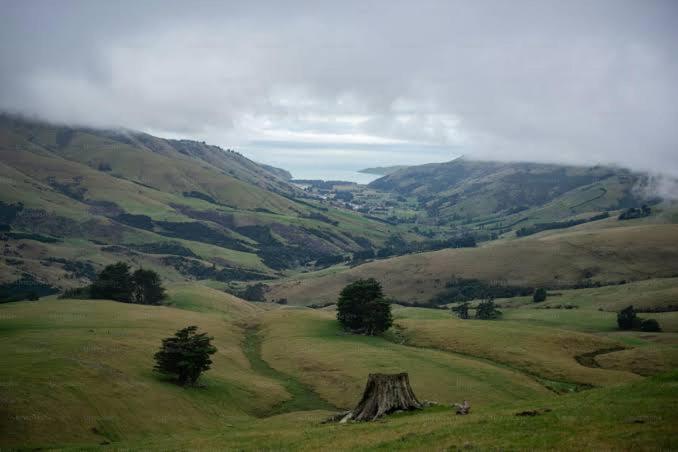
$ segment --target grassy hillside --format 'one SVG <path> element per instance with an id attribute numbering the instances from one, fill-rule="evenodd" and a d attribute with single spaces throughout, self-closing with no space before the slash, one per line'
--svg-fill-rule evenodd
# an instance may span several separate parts
<path id="1" fill-rule="evenodd" d="M 659 277 L 673 276 L 678 265 L 678 225 L 666 224 L 662 225 L 644 225 L 579 231 L 492 242 L 477 248 L 451 249 L 403 256 L 367 263 L 356 267 L 311 278 L 292 278 L 274 285 L 270 294 L 272 298 L 286 297 L 293 304 L 327 303 L 336 301 L 339 291 L 347 284 L 360 278 L 373 277 L 382 282 L 387 295 L 401 301 L 425 302 L 444 290 L 446 283 L 455 277 L 474 278 L 520 286 L 570 287 L 579 284 L 599 282 L 603 284 Z"/>
<path id="2" fill-rule="evenodd" d="M 368 246 L 377 246 L 390 234 L 388 226 L 348 211 L 324 206 L 310 199 L 284 180 L 284 171 L 259 165 L 232 151 L 189 140 L 167 140 L 132 131 L 111 131 L 64 127 L 0 116 L 0 225 L 11 230 L 2 236 L 8 240 L 5 253 L 11 260 L 0 260 L 0 283 L 13 282 L 25 273 L 41 282 L 59 287 L 79 285 L 86 276 L 69 271 L 64 262 L 45 263 L 46 258 L 74 261 L 75 265 L 92 265 L 96 270 L 106 263 L 121 259 L 157 269 L 170 280 L 209 279 L 224 281 L 269 278 L 313 264 L 319 258 L 345 255 Z"/>
<path id="3" fill-rule="evenodd" d="M 160 438 L 151 441 L 122 443 L 126 447 L 142 447 L 151 451 L 178 447 L 197 448 L 324 450 L 330 443 L 335 450 L 370 450 L 497 449 L 512 448 L 524 450 L 640 450 L 669 450 L 677 448 L 675 427 L 678 417 L 672 405 L 678 401 L 678 375 L 674 373 L 636 383 L 593 391 L 587 391 L 556 399 L 521 402 L 464 417 L 455 415 L 451 409 L 430 409 L 425 413 L 396 415 L 387 421 L 373 424 L 334 425 L 320 425 L 323 414 L 288 415 L 258 421 L 241 427 L 235 435 L 232 429 L 216 432 L 212 435 L 191 435 L 186 437 Z M 515 416 L 520 412 L 546 409 L 550 411 L 538 416 Z"/>
<path id="4" fill-rule="evenodd" d="M 236 326 L 216 316 L 208 316 L 170 308 L 131 305 L 99 300 L 95 301 L 52 300 L 36 302 L 21 302 L 2 305 L 2 353 L 4 357 L 2 396 L 2 431 L 0 435 L 4 446 L 26 444 L 96 443 L 152 434 L 173 434 L 178 423 L 188 430 L 215 427 L 273 405 L 287 398 L 285 390 L 276 382 L 252 372 L 240 346 L 241 334 Z M 162 338 L 189 324 L 195 324 L 215 337 L 215 344 L 219 350 L 214 359 L 215 365 L 205 380 L 205 388 L 187 392 L 152 375 L 152 355 L 157 349 Z M 236 319 L 241 315 L 240 308 L 228 299 L 222 299 L 223 309 Z"/>
<path id="5" fill-rule="evenodd" d="M 290 449 L 319 450 L 331 443 L 338 449 L 403 449 L 441 447 L 579 448 L 650 449 L 675 447 L 676 415 L 672 407 L 678 400 L 678 377 L 673 373 L 643 379 L 644 365 L 662 359 L 675 369 L 676 362 L 644 344 L 650 341 L 676 349 L 674 333 L 654 334 L 660 339 L 605 331 L 576 332 L 578 321 L 564 322 L 558 327 L 533 325 L 530 320 L 517 318 L 492 321 L 455 320 L 445 311 L 421 308 L 397 308 L 397 327 L 382 338 L 347 335 L 339 329 L 331 311 L 248 303 L 206 287 L 184 283 L 170 285 L 171 307 L 139 306 L 100 300 L 46 300 L 0 304 L 0 350 L 6 363 L 1 370 L 0 447 L 103 447 L 160 450 L 183 448 Z M 472 404 L 472 415 L 459 418 L 444 404 L 419 413 L 395 415 L 376 423 L 340 425 L 319 423 L 334 411 L 356 404 L 369 372 L 408 371 L 417 397 L 447 403 L 468 399 Z M 202 387 L 182 389 L 151 372 L 153 355 L 163 337 L 191 323 L 214 336 L 218 349 L 213 368 L 204 375 Z M 577 361 L 577 356 L 614 347 L 625 350 L 595 355 L 593 364 Z M 514 299 L 504 312 L 533 310 L 531 306 Z M 515 416 L 520 411 L 542 409 L 536 417 Z M 599 290 L 603 299 L 607 288 L 589 289 L 591 299 Z M 659 369 L 655 367 L 647 375 L 656 375 Z"/>
<path id="6" fill-rule="evenodd" d="M 575 213 L 599 210 L 613 210 L 634 205 L 639 201 L 633 187 L 644 182 L 644 176 L 622 169 L 603 167 L 574 167 L 528 163 L 481 162 L 460 158 L 450 162 L 409 167 L 397 170 L 371 183 L 370 187 L 398 193 L 405 196 L 415 196 L 427 209 L 435 211 L 436 216 L 456 221 L 463 218 L 468 220 L 500 213 L 507 215 L 521 211 L 523 217 L 529 216 L 528 209 L 544 206 L 557 200 L 561 205 L 561 216 L 567 216 Z"/>
<path id="7" fill-rule="evenodd" d="M 490 406 L 504 403 L 509 399 L 528 399 L 548 394 L 548 390 L 524 374 L 466 357 L 400 345 L 381 338 L 348 335 L 341 331 L 332 313 L 302 309 L 288 309 L 269 312 L 264 316 L 260 332 L 263 336 L 262 356 L 273 367 L 283 372 L 294 376 L 314 388 L 320 396 L 341 408 L 351 408 L 361 396 L 367 374 L 371 372 L 395 373 L 405 371 L 410 373 L 414 392 L 423 399 L 451 403 L 466 397 L 471 398 L 480 406 Z"/>

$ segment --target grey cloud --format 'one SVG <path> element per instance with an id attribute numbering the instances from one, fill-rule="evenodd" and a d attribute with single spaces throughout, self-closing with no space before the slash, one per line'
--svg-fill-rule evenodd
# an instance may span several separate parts
<path id="1" fill-rule="evenodd" d="M 443 158 L 456 154 L 488 159 L 554 161 L 573 163 L 612 163 L 678 175 L 678 59 L 678 3 L 671 1 L 600 0 L 596 1 L 479 1 L 255 2 L 61 2 L 4 0 L 0 28 L 0 108 L 61 122 L 102 126 L 119 126 L 191 136 L 231 147 L 250 149 L 258 159 L 277 160 L 296 140 L 264 150 L 261 142 L 282 131 L 337 134 L 335 148 L 350 149 L 340 136 L 365 135 L 405 142 L 414 155 Z M 394 149 L 391 163 L 420 163 L 420 158 Z M 341 115 L 362 118 L 351 122 L 331 121 Z M 319 154 L 330 145 L 316 146 Z M 364 152 L 378 151 L 365 144 Z"/>

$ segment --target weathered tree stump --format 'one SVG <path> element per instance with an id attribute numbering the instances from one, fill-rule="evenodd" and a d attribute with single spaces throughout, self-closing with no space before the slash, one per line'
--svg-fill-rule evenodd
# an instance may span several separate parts
<path id="1" fill-rule="evenodd" d="M 344 423 L 350 420 L 359 421 L 371 421 L 379 418 L 385 415 L 398 411 L 408 411 L 422 408 L 422 404 L 418 400 L 414 394 L 409 382 L 409 377 L 407 373 L 401 373 L 399 374 L 369 374 L 367 384 L 362 397 L 357 406 L 351 411 L 345 414 L 340 422 Z"/>
<path id="2" fill-rule="evenodd" d="M 465 399 L 462 404 L 455 403 L 454 405 L 456 409 L 456 414 L 459 415 L 467 415 L 470 411 L 470 407 L 471 409 L 469 402 Z"/>

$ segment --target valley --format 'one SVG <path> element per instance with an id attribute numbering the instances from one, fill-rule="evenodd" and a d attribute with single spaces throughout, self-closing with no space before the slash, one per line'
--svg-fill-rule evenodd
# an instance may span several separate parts
<path id="1" fill-rule="evenodd" d="M 195 141 L 162 139 L 137 132 L 65 127 L 0 116 L 0 218 L 3 254 L 0 264 L 0 350 L 3 360 L 0 382 L 0 448 L 194 449 L 373 450 L 448 448 L 624 449 L 647 450 L 676 448 L 678 381 L 678 206 L 674 200 L 639 195 L 649 176 L 621 169 L 456 160 L 443 164 L 389 168 L 385 176 L 368 185 L 331 181 L 294 181 L 286 171 L 253 162 L 238 153 Z M 392 414 L 375 422 L 338 424 L 322 421 L 357 404 L 369 374 L 407 372 L 416 396 L 433 404 L 420 412 Z M 181 387 L 153 370 L 153 357 L 163 338 L 191 324 L 214 337 L 213 364 L 194 387 Z M 381 283 L 394 323 L 381 335 L 352 334 L 337 322 L 337 302 L 343 287 L 369 277 Z M 157 273 L 166 288 L 166 297 L 156 306 L 89 298 L 86 290 L 105 267 L 119 261 Z M 617 314 L 631 304 L 640 319 L 656 319 L 661 331 L 619 328 Z M 502 314 L 490 320 L 460 318 L 457 311 L 464 303 L 473 315 L 488 298 Z M 451 404 L 470 400 L 471 415 L 457 417 Z M 545 289 L 546 300 L 534 302 L 537 288 Z"/>

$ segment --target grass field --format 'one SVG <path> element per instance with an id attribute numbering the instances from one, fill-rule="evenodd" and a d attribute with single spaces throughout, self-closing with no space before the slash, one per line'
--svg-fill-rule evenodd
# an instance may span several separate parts
<path id="1" fill-rule="evenodd" d="M 678 374 L 674 373 L 632 384 L 583 392 L 551 399 L 514 403 L 486 412 L 477 412 L 465 417 L 455 416 L 451 409 L 433 408 L 419 414 L 400 414 L 374 424 L 320 425 L 325 414 L 316 412 L 292 414 L 259 420 L 220 431 L 184 437 L 160 438 L 150 441 L 121 443 L 119 447 L 127 447 L 160 450 L 176 448 L 201 449 L 224 448 L 239 450 L 263 449 L 268 450 L 373 450 L 377 451 L 404 450 L 510 449 L 523 450 L 672 450 L 678 447 L 676 428 L 678 413 L 673 406 L 678 400 Z M 518 412 L 546 408 L 552 411 L 533 417 L 515 416 Z"/>
<path id="2" fill-rule="evenodd" d="M 339 328 L 332 311 L 246 302 L 215 289 L 193 283 L 176 283 L 168 286 L 168 306 L 151 307 L 96 300 L 46 300 L 0 304 L 0 350 L 5 364 L 0 370 L 0 447 L 100 447 L 160 450 L 173 449 L 364 449 L 385 450 L 433 447 L 603 449 L 651 449 L 675 447 L 677 413 L 671 408 L 678 400 L 678 374 L 643 378 L 676 368 L 676 333 L 621 333 L 586 323 L 582 317 L 564 318 L 555 326 L 508 314 L 539 310 L 519 299 L 512 308 L 504 308 L 506 319 L 494 321 L 455 320 L 447 310 L 395 307 L 396 327 L 380 338 L 348 335 Z M 357 403 L 369 372 L 408 372 L 417 397 L 446 404 L 467 399 L 472 402 L 472 415 L 461 419 L 443 404 L 415 414 L 399 414 L 372 424 L 340 425 L 319 423 L 332 413 Z M 218 350 L 213 367 L 201 380 L 203 387 L 181 389 L 152 372 L 152 357 L 162 338 L 191 323 L 214 336 Z M 615 348 L 624 350 L 594 356 L 595 368 L 578 363 L 579 355 Z M 522 410 L 551 409 L 536 417 L 514 416 Z M 669 290 L 664 281 L 643 281 L 640 286 Z M 605 301 L 603 289 L 587 289 L 588 297 Z"/>
<path id="3" fill-rule="evenodd" d="M 223 321 L 220 314 L 212 316 L 171 308 L 128 305 L 107 301 L 50 300 L 46 301 L 10 303 L 0 306 L 3 363 L 0 392 L 2 400 L 1 446 L 36 445 L 89 444 L 150 435 L 173 435 L 178 423 L 184 429 L 214 428 L 230 421 L 269 408 L 290 396 L 275 380 L 253 372 L 241 348 L 242 331 L 234 324 Z M 204 380 L 206 387 L 187 391 L 154 376 L 152 356 L 159 346 L 161 339 L 192 323 L 215 336 L 215 344 L 219 350 L 214 359 L 215 365 Z"/>
<path id="4" fill-rule="evenodd" d="M 542 237 L 490 242 L 478 248 L 452 249 L 408 255 L 368 263 L 349 269 L 313 278 L 292 278 L 273 284 L 270 298 L 287 298 L 291 304 L 302 305 L 313 303 L 334 302 L 343 286 L 360 278 L 373 277 L 382 282 L 386 294 L 398 300 L 424 302 L 443 290 L 445 283 L 454 277 L 476 278 L 524 286 L 562 287 L 582 283 L 591 274 L 590 281 L 611 282 L 673 276 L 678 265 L 678 224 L 659 224 L 621 227 L 589 231 L 563 232 Z"/>

